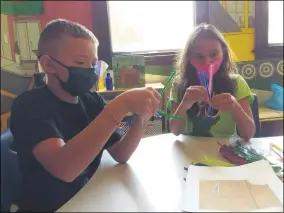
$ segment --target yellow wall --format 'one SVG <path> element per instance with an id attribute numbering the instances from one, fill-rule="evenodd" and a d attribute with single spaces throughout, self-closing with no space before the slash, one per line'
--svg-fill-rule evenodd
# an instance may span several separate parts
<path id="1" fill-rule="evenodd" d="M 225 33 L 224 36 L 234 54 L 235 54 L 236 58 L 234 58 L 235 63 L 236 62 L 240 62 L 251 61 L 255 60 L 255 58 L 253 52 L 252 52 L 254 48 L 254 29 L 252 28 L 245 28 L 247 29 L 242 29 L 242 33 Z"/>

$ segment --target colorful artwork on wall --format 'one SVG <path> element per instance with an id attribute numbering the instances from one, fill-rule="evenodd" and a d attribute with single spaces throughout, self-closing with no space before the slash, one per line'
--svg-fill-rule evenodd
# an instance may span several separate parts
<path id="1" fill-rule="evenodd" d="M 116 89 L 123 88 L 144 87 L 145 85 L 145 67 L 144 56 L 114 56 L 112 60 L 113 65 L 114 77 L 114 85 Z"/>

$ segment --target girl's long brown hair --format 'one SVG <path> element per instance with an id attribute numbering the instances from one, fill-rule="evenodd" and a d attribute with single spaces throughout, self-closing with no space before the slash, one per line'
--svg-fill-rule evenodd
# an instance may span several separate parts
<path id="1" fill-rule="evenodd" d="M 214 75 L 213 82 L 213 89 L 215 94 L 225 93 L 229 93 L 233 95 L 235 91 L 236 83 L 234 79 L 230 77 L 229 73 L 230 75 L 233 66 L 231 53 L 230 49 L 223 36 L 213 25 L 205 24 L 201 24 L 195 28 L 189 37 L 183 50 L 181 50 L 176 59 L 175 68 L 181 78 L 178 90 L 178 98 L 180 102 L 184 95 L 187 88 L 196 85 L 200 85 L 196 70 L 190 62 L 190 58 L 192 57 L 194 48 L 194 44 L 197 39 L 214 39 L 219 41 L 221 45 L 223 52 L 223 61 L 220 67 L 218 72 Z M 191 118 L 196 116 L 198 109 L 197 104 L 194 104 L 192 108 L 187 112 Z"/>

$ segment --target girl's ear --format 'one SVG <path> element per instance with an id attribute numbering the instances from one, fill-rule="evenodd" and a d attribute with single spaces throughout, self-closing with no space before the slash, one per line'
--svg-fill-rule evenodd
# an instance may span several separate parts
<path id="1" fill-rule="evenodd" d="M 44 72 L 48 74 L 54 74 L 55 72 L 55 70 L 52 63 L 52 59 L 47 55 L 42 55 L 39 59 L 40 64 Z"/>

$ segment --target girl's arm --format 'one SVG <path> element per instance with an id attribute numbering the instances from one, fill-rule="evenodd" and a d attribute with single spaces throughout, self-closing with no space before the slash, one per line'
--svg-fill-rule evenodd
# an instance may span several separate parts
<path id="1" fill-rule="evenodd" d="M 215 96 L 211 99 L 210 103 L 214 108 L 219 110 L 222 111 L 227 111 L 231 113 L 236 123 L 236 124 L 239 134 L 244 140 L 248 141 L 254 136 L 255 132 L 255 126 L 252 113 L 250 107 L 249 96 L 247 96 L 243 98 L 238 101 L 235 97 L 228 93 L 223 93 Z"/>
<path id="2" fill-rule="evenodd" d="M 170 128 L 171 132 L 177 136 L 183 132 L 185 125 L 187 117 L 187 110 L 191 109 L 191 108 L 195 102 L 200 101 L 207 101 L 208 97 L 205 88 L 200 86 L 190 86 L 190 87 L 186 89 L 184 96 L 180 104 L 178 106 L 176 102 L 172 101 L 172 114 L 185 118 L 181 120 L 177 119 L 171 119 L 170 122 Z"/>
<path id="3" fill-rule="evenodd" d="M 245 141 L 248 141 L 254 136 L 255 132 L 255 125 L 251 109 L 249 101 L 249 98 L 245 98 L 237 101 L 234 108 L 232 111 L 232 115 L 236 123 L 239 134 Z"/>
<path id="4" fill-rule="evenodd" d="M 170 124 L 170 130 L 173 134 L 177 136 L 181 134 L 183 131 L 185 126 L 186 120 L 187 108 L 185 107 L 184 106 L 182 101 L 179 105 L 173 101 L 172 102 L 172 108 L 171 113 L 175 115 L 176 116 L 184 117 L 186 119 L 179 120 L 181 119 L 175 119 L 171 118 L 170 121 L 169 126 Z"/>

